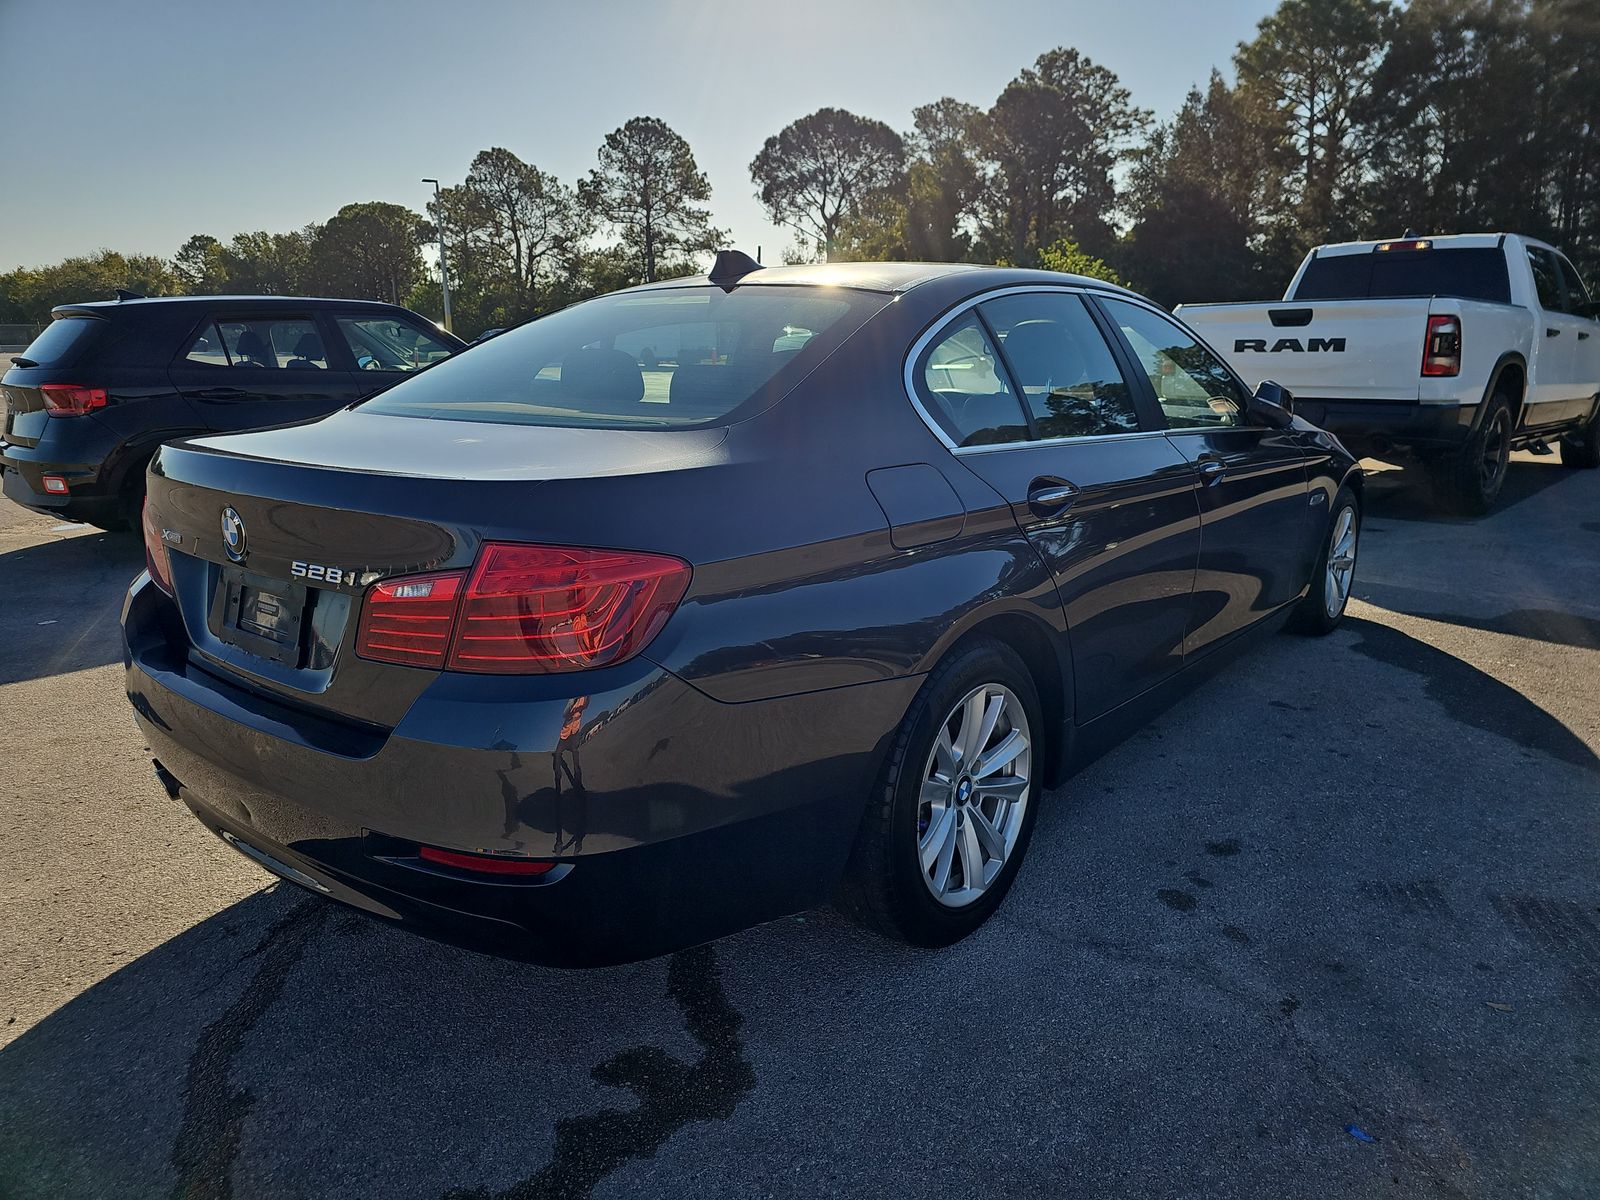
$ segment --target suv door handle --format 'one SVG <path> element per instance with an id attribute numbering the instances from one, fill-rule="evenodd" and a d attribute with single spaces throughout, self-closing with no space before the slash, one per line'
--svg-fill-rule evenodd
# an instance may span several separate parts
<path id="1" fill-rule="evenodd" d="M 1027 496 L 1029 507 L 1040 516 L 1050 516 L 1058 513 L 1073 501 L 1079 493 L 1077 486 L 1065 480 L 1055 477 L 1036 477 L 1030 485 Z"/>
<path id="2" fill-rule="evenodd" d="M 1227 468 L 1226 462 L 1220 457 L 1209 455 L 1203 455 L 1196 459 L 1196 466 L 1204 482 L 1212 485 L 1221 479 Z"/>
<path id="3" fill-rule="evenodd" d="M 1547 327 L 1544 335 L 1548 338 L 1559 336 L 1562 331 L 1558 328 L 1553 328 Z"/>

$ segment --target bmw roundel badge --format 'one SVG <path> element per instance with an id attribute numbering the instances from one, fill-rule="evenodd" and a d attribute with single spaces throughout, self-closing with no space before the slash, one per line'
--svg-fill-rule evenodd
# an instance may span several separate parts
<path id="1" fill-rule="evenodd" d="M 227 506 L 221 513 L 221 529 L 224 550 L 228 557 L 236 563 L 244 561 L 246 554 L 246 535 L 242 518 L 232 506 Z"/>

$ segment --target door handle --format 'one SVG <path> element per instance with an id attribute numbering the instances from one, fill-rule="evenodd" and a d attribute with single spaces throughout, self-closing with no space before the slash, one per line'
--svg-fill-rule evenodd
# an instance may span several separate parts
<path id="1" fill-rule="evenodd" d="M 217 401 L 230 401 L 248 398 L 248 393 L 241 389 L 224 387 L 204 389 L 193 393 L 196 398 L 204 400 Z"/>
<path id="2" fill-rule="evenodd" d="M 1222 458 L 1206 455 L 1199 457 L 1196 461 L 1197 468 L 1204 482 L 1208 484 L 1213 484 L 1220 480 L 1226 471 L 1228 465 Z"/>
<path id="3" fill-rule="evenodd" d="M 1577 335 L 1578 340 L 1587 340 L 1590 336 L 1589 332 L 1579 331 Z"/>
<path id="4" fill-rule="evenodd" d="M 1026 497 L 1030 508 L 1040 516 L 1049 516 L 1058 513 L 1073 501 L 1079 493 L 1079 489 L 1068 481 L 1053 477 L 1039 477 L 1032 480 Z"/>
<path id="5" fill-rule="evenodd" d="M 1559 336 L 1562 331 L 1558 328 L 1553 328 L 1547 327 L 1544 335 L 1548 338 Z"/>

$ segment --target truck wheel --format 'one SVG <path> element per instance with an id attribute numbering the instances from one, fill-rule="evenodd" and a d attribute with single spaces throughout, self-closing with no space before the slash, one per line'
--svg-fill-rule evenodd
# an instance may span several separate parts
<path id="1" fill-rule="evenodd" d="M 1491 400 L 1478 426 L 1458 453 L 1440 463 L 1437 481 L 1454 508 L 1468 515 L 1483 515 L 1489 512 L 1503 487 L 1509 460 L 1512 431 L 1512 411 L 1510 397 L 1498 392 Z"/>
<path id="2" fill-rule="evenodd" d="M 1594 469 L 1600 466 L 1600 412 L 1596 412 L 1579 432 L 1562 438 L 1560 444 L 1560 457 L 1563 465 L 1570 468 Z"/>
<path id="3" fill-rule="evenodd" d="M 1315 636 L 1327 635 L 1338 625 L 1344 614 L 1353 584 L 1361 524 L 1360 502 L 1349 487 L 1341 487 L 1334 500 L 1330 522 L 1321 553 L 1310 580 L 1307 593 L 1294 610 L 1288 626 L 1294 632 Z"/>

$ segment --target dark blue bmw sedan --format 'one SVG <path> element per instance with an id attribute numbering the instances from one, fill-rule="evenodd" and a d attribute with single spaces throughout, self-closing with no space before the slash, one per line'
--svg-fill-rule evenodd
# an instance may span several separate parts
<path id="1" fill-rule="evenodd" d="M 1256 629 L 1331 630 L 1349 597 L 1361 520 L 1361 471 L 1335 438 L 1293 416 L 1290 396 L 1269 382 L 1252 394 L 1213 351 L 1164 311 L 1128 291 L 1072 275 L 951 265 L 845 264 L 769 269 L 725 251 L 709 276 L 617 292 L 511 330 L 369 400 L 310 423 L 168 444 L 151 467 L 144 518 L 149 570 L 134 581 L 124 609 L 128 694 L 166 789 L 231 846 L 306 889 L 431 935 L 538 962 L 597 964 L 653 955 L 831 900 L 888 934 L 933 947 L 969 934 L 999 906 L 1020 868 L 1045 791 L 1159 705 L 1200 665 Z"/>

